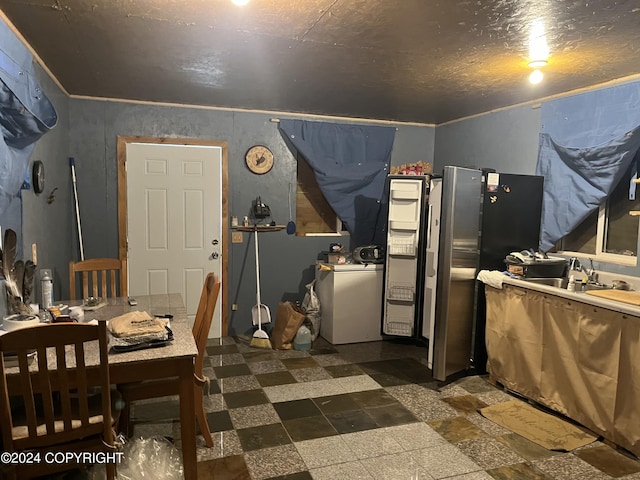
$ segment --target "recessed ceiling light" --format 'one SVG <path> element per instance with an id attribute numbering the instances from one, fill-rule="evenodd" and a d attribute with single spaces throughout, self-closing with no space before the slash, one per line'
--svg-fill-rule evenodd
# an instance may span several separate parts
<path id="1" fill-rule="evenodd" d="M 541 82 L 543 78 L 543 73 L 539 70 L 535 69 L 529 76 L 529 80 L 531 84 L 537 84 Z"/>
<path id="2" fill-rule="evenodd" d="M 232 1 L 235 5 L 242 6 L 243 6 L 249 3 L 249 0 L 232 0 Z"/>

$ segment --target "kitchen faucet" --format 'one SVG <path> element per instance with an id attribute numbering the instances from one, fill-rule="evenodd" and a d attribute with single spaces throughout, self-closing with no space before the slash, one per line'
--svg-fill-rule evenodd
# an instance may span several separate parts
<path id="1" fill-rule="evenodd" d="M 589 257 L 590 264 L 590 268 L 588 269 L 585 268 L 577 257 L 571 257 L 569 263 L 569 270 L 579 271 L 585 273 L 589 282 L 593 283 L 597 283 L 597 273 L 593 266 L 593 260 Z"/>
<path id="2" fill-rule="evenodd" d="M 587 273 L 589 282 L 596 283 L 598 282 L 598 275 L 594 268 L 593 263 L 593 259 L 589 257 L 590 267 L 586 273 Z"/>

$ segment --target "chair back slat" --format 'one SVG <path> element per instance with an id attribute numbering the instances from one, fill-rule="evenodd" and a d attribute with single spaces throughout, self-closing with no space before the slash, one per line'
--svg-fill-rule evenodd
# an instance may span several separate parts
<path id="1" fill-rule="evenodd" d="M 92 285 L 92 296 L 96 297 L 100 296 L 98 290 L 99 285 L 98 282 L 98 271 L 93 271 L 92 273 L 91 271 Z"/>
<path id="2" fill-rule="evenodd" d="M 0 429 L 0 437 L 4 445 L 11 441 L 12 423 L 11 413 L 9 409 L 2 408 L 0 411 Z M 0 381 L 0 404 L 6 405 L 10 403 L 8 390 L 6 382 Z M 0 368 L 4 373 L 5 369 L 5 363 L 4 356 L 0 351 Z"/>
<path id="3" fill-rule="evenodd" d="M 54 422 L 55 415 L 53 401 L 53 390 L 51 386 L 51 382 L 50 373 L 47 360 L 47 350 L 45 346 L 40 346 L 37 350 L 38 368 L 38 379 L 35 383 L 38 387 L 38 391 L 42 399 L 42 407 L 44 411 L 44 417 L 47 433 L 51 434 L 55 433 Z M 29 435 L 36 437 L 37 433 L 34 428 L 33 433 L 30 429 Z M 30 390 L 29 394 L 34 396 L 33 383 Z"/>
<path id="4" fill-rule="evenodd" d="M 117 290 L 116 285 L 116 274 L 117 272 L 113 270 L 109 270 L 111 280 L 110 285 L 111 291 L 115 291 Z M 105 276 L 105 280 L 103 280 L 103 285 L 107 284 L 106 280 L 106 276 Z M 106 297 L 106 292 L 104 296 Z M 105 274 L 106 275 L 106 271 Z"/>
<path id="5" fill-rule="evenodd" d="M 31 376 L 21 376 L 21 388 L 24 393 L 25 414 L 26 416 L 29 435 L 35 435 L 37 423 L 35 402 L 35 398 L 33 394 L 33 384 Z M 28 370 L 28 357 L 26 351 L 18 351 L 17 353 L 20 371 Z"/>
<path id="6" fill-rule="evenodd" d="M 76 357 L 77 387 L 79 391 L 87 391 L 89 388 L 86 381 L 86 368 L 84 354 L 84 349 L 82 348 L 82 344 L 76 344 Z M 88 395 L 78 395 L 79 409 L 79 415 L 83 426 L 87 426 L 89 423 L 89 416 Z"/>
<path id="7" fill-rule="evenodd" d="M 77 299 L 77 291 L 81 289 L 82 293 L 82 298 L 94 297 L 111 298 L 128 295 L 126 261 L 113 258 L 96 258 L 77 262 L 71 261 L 69 265 L 70 298 Z M 81 285 L 77 288 L 77 279 L 80 279 Z"/>
<path id="8" fill-rule="evenodd" d="M 83 297 L 81 298 L 87 298 L 90 296 L 89 293 L 89 272 L 85 271 L 81 272 Z M 72 284 L 72 290 L 70 294 L 72 299 L 76 298 L 75 297 L 75 288 L 73 282 Z"/>
<path id="9" fill-rule="evenodd" d="M 60 407 L 65 429 L 71 429 L 71 389 L 66 367 L 66 353 L 64 345 L 58 345 L 56 349 L 56 362 L 58 366 L 57 370 L 59 375 L 60 387 Z"/>

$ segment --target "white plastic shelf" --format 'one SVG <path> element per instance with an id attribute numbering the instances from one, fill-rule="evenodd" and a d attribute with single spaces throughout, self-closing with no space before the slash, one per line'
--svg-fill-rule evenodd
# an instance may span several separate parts
<path id="1" fill-rule="evenodd" d="M 393 284 L 389 286 L 388 295 L 388 299 L 391 300 L 413 302 L 415 294 L 413 285 L 409 284 Z"/>
<path id="2" fill-rule="evenodd" d="M 403 190 L 391 189 L 391 198 L 394 200 L 418 200 L 420 197 L 420 192 L 416 190 Z"/>
<path id="3" fill-rule="evenodd" d="M 418 228 L 418 223 L 419 222 L 415 221 L 390 220 L 389 223 L 391 229 L 398 230 L 405 230 L 416 231 Z"/>
<path id="4" fill-rule="evenodd" d="M 385 329 L 384 333 L 391 335 L 408 336 L 412 336 L 413 325 L 413 321 L 404 321 L 401 319 L 391 319 L 386 322 Z"/>
<path id="5" fill-rule="evenodd" d="M 409 241 L 403 241 L 399 239 L 392 239 L 388 247 L 390 255 L 405 256 L 410 256 L 412 257 L 416 255 L 416 248 L 415 244 L 411 238 Z"/>

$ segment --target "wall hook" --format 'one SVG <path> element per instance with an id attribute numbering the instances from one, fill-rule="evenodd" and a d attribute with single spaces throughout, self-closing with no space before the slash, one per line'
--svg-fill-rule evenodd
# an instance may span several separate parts
<path id="1" fill-rule="evenodd" d="M 50 193 L 47 199 L 47 203 L 50 204 L 52 204 L 55 200 L 55 191 L 59 188 L 55 187 Z"/>

